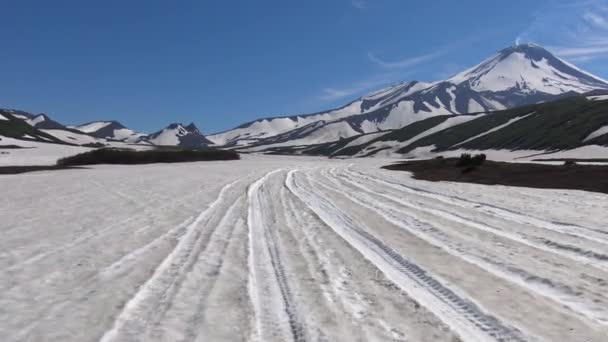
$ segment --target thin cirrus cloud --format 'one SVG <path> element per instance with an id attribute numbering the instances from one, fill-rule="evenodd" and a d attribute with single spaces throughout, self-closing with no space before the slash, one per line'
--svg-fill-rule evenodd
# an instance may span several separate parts
<path id="1" fill-rule="evenodd" d="M 608 3 L 604 0 L 552 0 L 546 7 L 542 8 L 536 13 L 532 22 L 516 39 L 516 43 L 529 42 L 542 44 L 559 56 L 574 62 L 583 62 L 608 58 Z"/>
<path id="2" fill-rule="evenodd" d="M 323 89 L 323 93 L 319 98 L 326 101 L 336 100 L 355 96 L 365 91 L 370 91 L 378 87 L 387 85 L 396 82 L 397 79 L 401 79 L 405 75 L 410 72 L 413 67 L 423 64 L 445 55 L 448 49 L 444 49 L 436 52 L 410 57 L 395 61 L 387 61 L 380 58 L 370 52 L 368 55 L 369 60 L 380 67 L 385 70 L 381 73 L 369 79 L 344 87 L 331 87 Z"/>
<path id="3" fill-rule="evenodd" d="M 397 69 L 410 68 L 430 61 L 440 57 L 445 54 L 445 51 L 438 51 L 432 53 L 411 57 L 410 57 L 396 61 L 386 61 L 378 57 L 374 54 L 370 52 L 368 54 L 368 58 L 374 63 L 383 68 L 388 69 Z"/>
<path id="4" fill-rule="evenodd" d="M 385 78 L 379 78 L 368 80 L 358 82 L 350 86 L 346 87 L 342 87 L 338 88 L 330 87 L 323 89 L 323 94 L 319 98 L 325 101 L 332 101 L 341 99 L 349 97 L 353 97 L 365 91 L 371 90 L 377 87 L 384 85 L 391 82 L 389 77 Z"/>
<path id="5" fill-rule="evenodd" d="M 351 0 L 351 5 L 354 7 L 358 9 L 365 9 L 367 6 L 367 1 L 365 0 Z"/>
<path id="6" fill-rule="evenodd" d="M 329 101 L 341 99 L 350 97 L 351 98 L 364 92 L 375 90 L 379 87 L 397 83 L 402 80 L 409 74 L 415 71 L 416 66 L 422 65 L 442 57 L 446 55 L 464 44 L 469 44 L 486 39 L 495 35 L 495 31 L 489 31 L 463 38 L 462 40 L 452 42 L 439 48 L 434 52 L 403 58 L 404 59 L 390 61 L 382 59 L 372 52 L 368 52 L 367 56 L 370 61 L 381 68 L 382 71 L 373 75 L 369 78 L 344 87 L 329 87 L 324 89 L 319 99 Z M 437 75 L 442 76 L 451 75 L 456 72 L 453 66 L 451 68 L 440 71 Z"/>

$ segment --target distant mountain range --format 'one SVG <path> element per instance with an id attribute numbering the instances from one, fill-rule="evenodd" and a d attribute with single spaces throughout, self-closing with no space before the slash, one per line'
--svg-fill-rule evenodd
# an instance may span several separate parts
<path id="1" fill-rule="evenodd" d="M 528 44 L 513 46 L 500 51 L 494 56 L 471 68 L 442 81 L 426 83 L 416 81 L 399 84 L 370 93 L 338 109 L 311 114 L 258 119 L 224 132 L 204 136 L 193 123 L 185 126 L 176 122 L 155 133 L 147 134 L 136 132 L 115 121 L 97 121 L 78 126 L 65 126 L 42 114 L 36 115 L 14 110 L 0 110 L 0 135 L 22 139 L 83 145 L 136 144 L 194 147 L 213 145 L 245 152 L 262 152 L 365 156 L 381 152 L 407 153 L 416 148 L 428 147 L 432 149 L 477 148 L 543 149 L 550 150 L 593 143 L 605 144 L 608 124 L 608 112 L 604 112 L 608 91 L 608 82 L 558 58 L 539 46 Z M 511 140 L 492 139 L 499 134 Z M 558 118 L 571 118 L 565 121 Z"/>
<path id="2" fill-rule="evenodd" d="M 375 156 L 429 157 L 452 151 L 485 151 L 490 150 L 521 151 L 528 155 L 543 154 L 557 151 L 570 150 L 593 145 L 608 146 L 608 91 L 593 92 L 538 104 L 528 105 L 511 109 L 486 113 L 464 114 L 457 115 L 453 114 L 439 115 L 427 118 L 398 129 L 360 135 L 331 142 L 302 146 L 278 146 L 269 148 L 260 146 L 265 152 L 285 154 L 320 155 L 335 157 L 364 157 Z"/>
<path id="3" fill-rule="evenodd" d="M 254 147 L 258 149 L 319 144 L 381 131 L 398 129 L 429 118 L 441 115 L 458 115 L 503 110 L 531 104 L 549 101 L 597 90 L 608 90 L 608 82 L 556 57 L 542 47 L 527 44 L 509 47 L 499 52 L 494 56 L 471 68 L 453 76 L 446 80 L 429 83 L 415 82 L 403 83 L 371 93 L 356 100 L 339 109 L 307 115 L 270 118 L 253 121 L 228 131 L 208 136 L 210 140 L 221 145 Z"/>
<path id="4" fill-rule="evenodd" d="M 101 146 L 145 145 L 166 146 L 178 146 L 186 148 L 192 148 L 206 146 L 214 143 L 205 138 L 198 128 L 192 123 L 186 126 L 179 123 L 174 123 L 159 131 L 151 134 L 140 133 L 130 129 L 116 121 L 96 121 L 77 126 L 66 126 L 51 119 L 45 114 L 33 114 L 22 111 L 7 109 L 0 109 L 0 138 L 4 136 L 24 140 L 59 143 L 74 145 Z"/>

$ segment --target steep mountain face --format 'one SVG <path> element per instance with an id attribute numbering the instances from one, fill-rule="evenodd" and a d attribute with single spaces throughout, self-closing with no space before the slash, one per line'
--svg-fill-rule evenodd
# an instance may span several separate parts
<path id="1" fill-rule="evenodd" d="M 279 146 L 317 144 L 334 141 L 361 134 L 402 128 L 416 122 L 440 115 L 458 115 L 501 110 L 573 96 L 595 90 L 608 89 L 608 82 L 556 57 L 541 47 L 534 45 L 517 45 L 500 51 L 494 56 L 473 67 L 443 81 L 428 83 L 415 82 L 403 83 L 371 93 L 340 109 L 309 115 L 263 119 L 248 123 L 226 132 L 210 135 L 209 139 L 220 145 L 237 146 L 266 146 L 271 149 Z"/>
<path id="2" fill-rule="evenodd" d="M 193 122 L 189 126 L 185 126 L 180 123 L 173 123 L 162 130 L 143 138 L 143 140 L 159 146 L 178 146 L 188 148 L 195 148 L 209 145 L 214 143 L 205 138 Z"/>
<path id="3" fill-rule="evenodd" d="M 508 151 L 525 151 L 530 155 L 554 151 L 575 149 L 591 145 L 608 146 L 608 92 L 592 92 L 563 99 L 506 110 L 486 113 L 441 115 L 425 119 L 396 130 L 386 132 L 365 134 L 338 141 L 303 147 L 285 146 L 274 146 L 272 152 L 320 155 L 335 157 L 348 156 L 365 157 L 375 155 L 397 155 L 408 157 L 431 156 L 435 153 L 464 150 L 479 151 L 499 150 Z"/>
<path id="4" fill-rule="evenodd" d="M 454 76 L 447 81 L 455 85 L 465 84 L 472 90 L 479 92 L 505 92 L 509 91 L 516 96 L 538 92 L 555 95 L 566 93 L 570 91 L 578 93 L 585 93 L 598 88 L 606 88 L 607 81 L 581 70 L 575 66 L 556 57 L 546 50 L 536 45 L 518 45 L 500 51 L 497 56 L 491 58 L 472 68 Z"/>
<path id="5" fill-rule="evenodd" d="M 341 108 L 319 113 L 295 116 L 291 116 L 261 119 L 244 124 L 228 131 L 207 136 L 208 139 L 219 145 L 248 145 L 264 139 L 269 138 L 321 121 L 329 122 L 361 113 L 361 108 L 362 100 L 358 100 Z"/>
<path id="6" fill-rule="evenodd" d="M 39 115 L 32 116 L 26 119 L 25 118 L 25 122 L 34 127 L 38 129 L 63 129 L 66 127 L 61 124 L 51 119 L 45 114 L 37 114 Z"/>
<path id="7" fill-rule="evenodd" d="M 20 111 L 5 109 L 0 109 L 0 138 L 5 137 L 33 141 L 46 142 L 61 143 L 61 141 L 55 137 L 36 128 L 27 122 L 27 120 L 34 117 L 32 114 Z"/>
<path id="8" fill-rule="evenodd" d="M 146 135 L 127 128 L 117 121 L 96 121 L 74 127 L 78 130 L 91 135 L 95 137 L 129 143 L 135 143 L 141 140 Z"/>
<path id="9" fill-rule="evenodd" d="M 22 111 L 6 109 L 0 109 L 0 136 L 42 142 L 64 143 L 74 145 L 99 146 L 107 146 L 133 148 L 134 144 L 141 145 L 176 146 L 187 148 L 196 148 L 214 144 L 210 140 L 206 139 L 194 123 L 186 126 L 179 123 L 175 123 L 155 133 L 149 135 L 137 132 L 128 128 L 116 121 L 96 121 L 77 126 L 66 126 L 53 120 L 44 114 L 33 114 Z"/>
<path id="10" fill-rule="evenodd" d="M 213 144 L 200 131 L 193 123 L 187 126 L 177 123 L 172 124 L 164 129 L 149 135 L 137 132 L 128 128 L 116 121 L 96 121 L 77 126 L 66 126 L 53 120 L 43 113 L 37 115 L 22 111 L 4 109 L 0 109 L 0 136 L 4 136 L 19 139 L 79 145 L 109 146 L 131 148 L 133 144 L 144 145 L 175 146 L 190 148 L 196 148 Z"/>
<path id="11" fill-rule="evenodd" d="M 13 138 L 33 141 L 44 142 L 61 143 L 74 145 L 105 144 L 107 141 L 92 136 L 77 130 L 65 126 L 53 120 L 44 114 L 33 114 L 22 111 L 10 110 L 0 110 L 10 120 L 0 123 L 4 127 L 0 131 L 0 135 Z"/>

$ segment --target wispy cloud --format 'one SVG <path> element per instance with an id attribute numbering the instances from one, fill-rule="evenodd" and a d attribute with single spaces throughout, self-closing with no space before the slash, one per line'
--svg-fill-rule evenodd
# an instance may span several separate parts
<path id="1" fill-rule="evenodd" d="M 589 24 L 603 29 L 608 30 L 608 19 L 604 16 L 588 11 L 584 13 L 583 18 Z"/>
<path id="2" fill-rule="evenodd" d="M 382 75 L 379 77 L 374 77 L 370 79 L 356 82 L 350 85 L 342 87 L 329 87 L 323 89 L 323 94 L 319 98 L 325 101 L 330 101 L 342 99 L 347 98 L 352 98 L 359 95 L 364 92 L 373 90 L 381 86 L 387 85 L 395 79 L 391 75 L 386 75 Z"/>
<path id="3" fill-rule="evenodd" d="M 416 66 L 427 63 L 444 56 L 467 45 L 476 43 L 490 38 L 498 33 L 500 31 L 491 30 L 481 32 L 455 41 L 451 41 L 441 46 L 437 47 L 434 51 L 413 56 L 409 56 L 396 60 L 391 61 L 378 57 L 377 53 L 368 52 L 368 59 L 375 64 L 386 70 L 411 69 Z"/>
<path id="4" fill-rule="evenodd" d="M 392 61 L 385 60 L 372 52 L 368 52 L 367 56 L 370 61 L 382 69 L 381 71 L 374 74 L 368 78 L 342 87 L 332 87 L 324 88 L 322 94 L 319 99 L 329 101 L 347 98 L 352 98 L 368 91 L 376 90 L 380 87 L 398 83 L 405 80 L 406 77 L 416 71 L 416 67 L 432 61 L 441 57 L 460 47 L 464 44 L 470 44 L 488 38 L 496 33 L 491 31 L 468 37 L 459 41 L 453 41 L 443 46 L 441 46 L 433 52 L 408 57 Z M 448 75 L 450 76 L 457 71 L 455 66 L 450 64 L 450 68 L 443 68 L 437 75 L 443 76 Z"/>
<path id="5" fill-rule="evenodd" d="M 575 62 L 584 62 L 592 60 L 608 58 L 608 3 L 604 0 L 551 0 L 546 7 L 540 9 L 536 14 L 533 21 L 526 30 L 519 35 L 516 40 L 517 43 L 524 42 L 538 43 L 544 45 L 558 55 Z"/>
<path id="6" fill-rule="evenodd" d="M 424 63 L 440 57 L 445 54 L 445 51 L 439 51 L 431 53 L 415 56 L 408 57 L 400 60 L 394 61 L 386 61 L 378 57 L 374 54 L 370 52 L 368 54 L 368 58 L 374 63 L 383 68 L 388 69 L 397 69 L 410 68 Z"/>
<path id="7" fill-rule="evenodd" d="M 363 9 L 367 8 L 368 3 L 367 0 L 351 0 L 351 2 L 352 6 L 358 9 Z"/>
<path id="8" fill-rule="evenodd" d="M 369 91 L 377 90 L 381 87 L 399 83 L 400 82 L 407 81 L 407 77 L 416 72 L 419 67 L 434 60 L 438 59 L 468 44 L 473 44 L 490 38 L 496 35 L 499 31 L 490 30 L 472 35 L 456 41 L 451 41 L 438 47 L 432 52 L 410 56 L 401 59 L 389 61 L 379 57 L 374 52 L 368 52 L 367 56 L 369 61 L 376 65 L 380 70 L 376 72 L 369 77 L 345 86 L 324 88 L 319 99 L 328 101 L 346 98 L 353 98 Z M 463 67 L 459 65 L 449 62 L 442 63 L 441 67 L 432 75 L 442 79 L 451 76 L 462 69 Z"/>

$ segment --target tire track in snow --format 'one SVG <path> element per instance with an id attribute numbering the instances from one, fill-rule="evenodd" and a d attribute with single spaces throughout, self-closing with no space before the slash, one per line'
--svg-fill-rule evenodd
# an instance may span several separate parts
<path id="1" fill-rule="evenodd" d="M 310 207 L 323 221 L 384 273 L 390 279 L 412 297 L 418 300 L 464 339 L 468 341 L 525 341 L 519 331 L 504 325 L 495 318 L 485 313 L 470 300 L 460 296 L 440 282 L 437 277 L 430 274 L 419 266 L 408 260 L 374 236 L 358 227 L 349 216 L 337 208 L 330 202 L 321 196 L 298 186 L 294 179 L 294 171 L 289 171 L 287 184 L 291 191 Z"/>
<path id="2" fill-rule="evenodd" d="M 320 232 L 312 232 L 316 225 L 324 225 L 320 219 L 316 222 L 312 222 L 311 217 L 305 217 L 293 202 L 298 199 L 287 187 L 284 183 L 279 194 L 284 211 L 287 225 L 290 229 L 292 236 L 297 242 L 298 250 L 308 267 L 309 275 L 317 277 L 315 284 L 320 289 L 325 300 L 321 302 L 322 308 L 314 308 L 322 311 L 326 310 L 331 312 L 331 316 L 343 318 L 348 321 L 357 322 L 357 328 L 362 329 L 357 333 L 365 335 L 365 340 L 371 340 L 366 324 L 366 318 L 361 314 L 362 310 L 367 309 L 364 301 L 355 299 L 360 299 L 361 295 L 347 283 L 345 275 L 352 274 L 333 249 L 319 246 L 318 241 Z M 345 337 L 353 331 L 345 332 L 341 326 L 337 336 Z M 318 336 L 311 340 L 328 340 L 321 331 Z M 317 321 L 324 318 L 315 316 L 313 320 Z M 339 267 L 340 271 L 334 270 Z"/>
<path id="3" fill-rule="evenodd" d="M 365 173 L 365 174 L 358 171 L 346 170 L 350 174 L 368 179 L 380 184 L 403 191 L 443 202 L 447 204 L 454 205 L 483 212 L 516 223 L 533 225 L 537 227 L 563 234 L 575 236 L 582 239 L 594 241 L 608 246 L 608 231 L 567 223 L 555 222 L 542 219 L 528 214 L 486 203 L 473 201 L 457 196 L 444 195 L 439 193 L 418 188 L 384 179 Z"/>
<path id="4" fill-rule="evenodd" d="M 382 184 L 398 191 L 404 191 L 425 198 L 438 201 L 450 205 L 456 206 L 489 215 L 494 218 L 515 223 L 515 224 L 528 225 L 560 234 L 571 236 L 584 241 L 592 241 L 601 245 L 608 247 L 608 239 L 606 239 L 600 234 L 608 234 L 600 230 L 574 225 L 543 220 L 523 213 L 485 203 L 477 202 L 454 196 L 449 196 L 381 179 L 357 172 L 346 170 L 346 174 L 362 179 L 370 180 L 379 184 Z M 603 253 L 588 251 L 583 251 L 580 249 L 564 249 L 552 248 L 555 253 L 585 258 L 593 258 L 587 262 L 598 264 L 598 261 L 604 261 L 601 256 Z M 548 248 L 555 247 L 548 244 L 543 241 L 543 243 L 535 243 L 536 248 Z M 530 237 L 530 240 L 538 240 L 534 237 Z"/>
<path id="5" fill-rule="evenodd" d="M 139 288 L 135 294 L 125 305 L 122 311 L 116 318 L 112 328 L 101 337 L 100 342 L 107 342 L 121 340 L 137 341 L 145 338 L 144 334 L 147 330 L 150 318 L 158 314 L 156 311 L 162 302 L 172 297 L 181 279 L 185 274 L 200 251 L 199 239 L 204 228 L 204 223 L 212 217 L 216 209 L 225 201 L 228 192 L 239 180 L 227 184 L 223 187 L 215 201 L 208 205 L 188 227 L 173 250 L 157 268 L 151 278 Z"/>
<path id="6" fill-rule="evenodd" d="M 147 219 L 161 217 L 164 215 L 166 210 L 174 209 L 189 200 L 189 198 L 201 193 L 203 191 L 199 191 L 176 201 L 172 201 L 170 205 L 159 207 L 150 207 L 146 204 L 146 209 L 140 211 L 136 214 L 123 219 L 117 222 L 112 223 L 96 231 L 87 231 L 79 235 L 73 240 L 66 243 L 58 247 L 33 255 L 26 259 L 14 264 L 7 268 L 7 271 L 19 270 L 26 265 L 34 264 L 52 255 L 65 252 L 74 248 L 92 239 L 99 238 L 104 236 L 132 221 L 136 221 L 143 218 Z M 150 203 L 155 200 L 147 201 L 146 203 Z"/>
<path id="7" fill-rule="evenodd" d="M 99 275 L 102 279 L 107 278 L 111 278 L 118 274 L 123 272 L 134 265 L 140 257 L 149 251 L 156 248 L 164 242 L 164 241 L 181 237 L 184 233 L 186 229 L 194 219 L 194 217 L 189 217 L 179 225 L 162 234 L 154 239 L 150 242 L 136 249 L 121 257 L 121 258 L 110 265 L 100 270 Z"/>
<path id="8" fill-rule="evenodd" d="M 518 231 L 513 232 L 494 226 L 487 222 L 481 222 L 447 210 L 436 208 L 431 208 L 420 203 L 415 203 L 411 201 L 405 201 L 399 198 L 389 194 L 385 194 L 373 191 L 345 174 L 345 177 L 339 177 L 354 186 L 375 194 L 389 200 L 412 209 L 421 211 L 433 215 L 483 231 L 520 243 L 539 250 L 555 254 L 570 259 L 574 261 L 592 265 L 604 271 L 608 271 L 608 256 L 604 254 L 569 244 L 562 244 L 545 238 L 532 235 Z M 507 217 L 504 221 L 509 221 Z"/>
<path id="9" fill-rule="evenodd" d="M 198 324 L 204 320 L 204 309 L 210 292 L 217 282 L 226 257 L 226 251 L 229 243 L 233 237 L 233 233 L 240 221 L 239 212 L 245 205 L 245 196 L 241 195 L 227 210 L 215 228 L 211 232 L 207 242 L 198 254 L 197 259 L 189 270 L 172 300 L 171 306 L 163 316 L 161 321 L 156 325 L 152 334 L 154 340 L 189 341 L 195 340 L 199 333 Z"/>
<path id="10" fill-rule="evenodd" d="M 268 194 L 263 194 L 262 188 L 271 176 L 285 170 L 279 169 L 268 173 L 250 186 L 248 190 L 248 199 L 249 205 L 248 212 L 249 244 L 249 291 L 254 310 L 256 328 L 254 340 L 265 341 L 273 340 L 282 341 L 306 341 L 305 327 L 299 319 L 282 262 L 276 236 L 268 226 L 273 222 L 267 222 L 265 216 L 269 215 L 268 206 L 264 206 L 264 196 L 268 197 Z"/>
<path id="11" fill-rule="evenodd" d="M 313 316 L 318 323 L 325 324 L 325 315 L 330 315 L 329 320 L 336 320 L 331 330 L 327 331 L 329 337 L 313 339 L 328 341 L 334 340 L 393 341 L 425 340 L 434 335 L 437 340 L 454 341 L 452 333 L 445 333 L 450 329 L 431 312 L 421 308 L 414 298 L 409 297 L 404 291 L 389 280 L 368 260 L 360 257 L 360 252 L 355 249 L 329 227 L 299 198 L 286 185 L 287 177 L 281 193 L 288 217 L 293 216 L 288 222 L 288 227 L 299 227 L 289 230 L 294 232 L 294 238 L 299 241 L 299 251 L 312 268 L 311 274 L 316 274 L 316 283 L 321 290 L 324 301 L 316 302 L 314 308 L 324 313 L 320 314 L 308 313 L 307 317 Z M 307 253 L 313 253 L 307 258 Z"/>
<path id="12" fill-rule="evenodd" d="M 362 206 L 377 213 L 384 219 L 434 246 L 440 248 L 448 253 L 477 266 L 485 271 L 505 280 L 551 300 L 575 314 L 604 325 L 608 324 L 608 313 L 601 302 L 596 302 L 594 298 L 581 297 L 579 290 L 550 279 L 544 278 L 528 272 L 515 265 L 507 265 L 500 262 L 500 257 L 496 255 L 477 255 L 471 252 L 472 245 L 461 246 L 453 241 L 453 237 L 447 235 L 442 231 L 450 231 L 449 227 L 444 227 L 437 223 L 421 217 L 415 214 L 403 213 L 402 209 L 389 204 L 391 202 L 415 209 L 424 210 L 416 206 L 411 206 L 403 200 L 387 195 L 379 194 L 364 186 L 351 181 L 346 182 L 359 189 L 355 192 L 350 189 L 326 176 L 338 190 L 344 193 L 350 193 L 350 199 Z M 382 206 L 377 205 L 378 201 L 362 193 L 377 195 L 382 198 Z M 410 216 L 413 222 L 405 222 L 399 217 L 403 215 Z M 332 190 L 327 185 L 318 184 L 328 190 Z"/>

